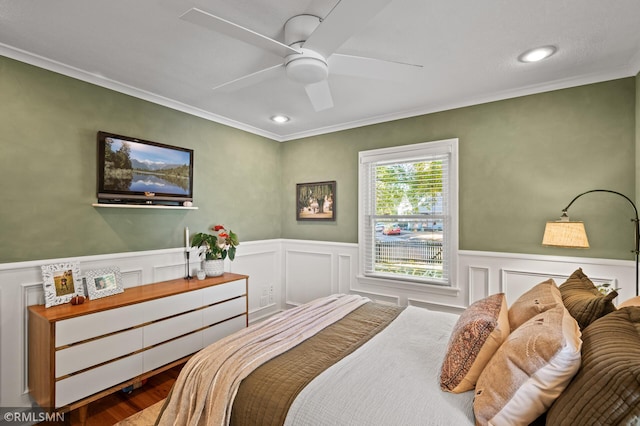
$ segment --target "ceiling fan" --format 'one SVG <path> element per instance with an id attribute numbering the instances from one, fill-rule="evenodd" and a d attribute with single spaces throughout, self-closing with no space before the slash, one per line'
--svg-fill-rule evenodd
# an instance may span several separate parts
<path id="1" fill-rule="evenodd" d="M 303 85 L 315 111 L 320 111 L 333 107 L 333 100 L 327 79 L 330 73 L 343 75 L 360 76 L 382 79 L 402 79 L 406 73 L 412 73 L 420 70 L 423 66 L 419 65 L 334 53 L 337 49 L 353 35 L 359 31 L 392 0 L 342 0 L 337 3 L 325 18 L 307 14 L 298 15 L 291 18 L 284 24 L 284 43 L 275 40 L 197 8 L 192 8 L 179 17 L 184 20 L 227 35 L 270 52 L 283 58 L 283 63 L 257 71 L 214 87 L 214 90 L 220 89 L 235 90 L 260 83 L 276 76 L 284 70 L 289 78 Z"/>

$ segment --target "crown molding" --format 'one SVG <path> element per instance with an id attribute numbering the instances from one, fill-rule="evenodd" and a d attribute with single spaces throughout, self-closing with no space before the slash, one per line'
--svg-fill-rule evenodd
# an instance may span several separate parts
<path id="1" fill-rule="evenodd" d="M 159 95 L 124 84 L 71 66 L 0 43 L 0 55 L 72 78 L 102 87 L 140 99 L 211 121 L 271 139 L 279 141 L 280 136 L 274 133 L 227 118 Z"/>
<path id="2" fill-rule="evenodd" d="M 557 90 L 634 76 L 640 71 L 640 50 L 631 58 L 628 63 L 621 67 L 557 80 L 479 96 L 474 96 L 448 103 L 428 104 L 423 107 L 394 113 L 370 117 L 366 119 L 353 121 L 290 134 L 278 134 L 196 108 L 180 102 L 78 69 L 74 67 L 0 43 L 0 55 L 73 78 L 160 105 L 279 142 L 285 142 L 346 130 L 439 112 L 476 105 Z"/>

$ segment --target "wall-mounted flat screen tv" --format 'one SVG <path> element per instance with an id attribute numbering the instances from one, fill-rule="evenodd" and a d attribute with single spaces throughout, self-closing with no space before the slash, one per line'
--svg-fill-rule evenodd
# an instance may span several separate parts
<path id="1" fill-rule="evenodd" d="M 179 205 L 193 199 L 193 150 L 100 131 L 97 135 L 98 149 L 98 176 L 97 193 L 98 201 L 104 203 L 153 204 Z"/>

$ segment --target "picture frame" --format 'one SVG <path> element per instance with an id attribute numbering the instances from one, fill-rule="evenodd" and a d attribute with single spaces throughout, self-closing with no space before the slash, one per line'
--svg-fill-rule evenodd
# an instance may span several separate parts
<path id="1" fill-rule="evenodd" d="M 113 295 L 124 292 L 120 269 L 116 265 L 94 270 L 90 270 L 85 273 L 85 282 L 86 282 L 89 299 L 96 299 Z"/>
<path id="2" fill-rule="evenodd" d="M 45 265 L 41 266 L 43 281 L 43 285 L 45 300 L 45 308 L 70 302 L 73 297 L 78 296 L 85 296 L 84 288 L 80 272 L 79 263 L 74 261 L 61 263 Z"/>
<path id="3" fill-rule="evenodd" d="M 323 182 L 302 183 L 296 184 L 296 220 L 301 221 L 336 221 L 336 181 L 325 181 Z"/>

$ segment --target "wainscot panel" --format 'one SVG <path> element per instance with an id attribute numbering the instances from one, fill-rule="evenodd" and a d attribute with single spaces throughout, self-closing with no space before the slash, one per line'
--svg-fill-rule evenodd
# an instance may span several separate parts
<path id="1" fill-rule="evenodd" d="M 561 285 L 576 269 L 582 268 L 584 273 L 597 285 L 607 283 L 618 289 L 618 296 L 614 303 L 616 304 L 635 296 L 635 262 L 619 260 L 518 254 L 487 252 L 459 251 L 459 265 L 462 277 L 468 277 L 469 283 L 460 282 L 461 289 L 468 288 L 467 299 L 460 302 L 465 306 L 488 295 L 503 291 L 509 304 L 516 300 L 520 295 L 535 285 L 550 278 L 554 279 L 557 285 Z"/>
<path id="2" fill-rule="evenodd" d="M 283 284 L 286 297 L 286 307 L 295 306 L 334 293 L 348 293 L 354 290 L 355 275 L 357 270 L 358 248 L 357 244 L 324 242 L 303 240 L 283 240 L 284 266 Z"/>
<path id="3" fill-rule="evenodd" d="M 336 243 L 301 240 L 282 240 L 284 259 L 284 291 L 286 295 L 286 306 L 296 305 L 337 291 L 343 293 L 358 293 L 380 302 L 418 306 L 433 310 L 459 313 L 475 301 L 498 292 L 505 292 L 508 303 L 516 300 L 520 295 L 536 284 L 552 277 L 559 286 L 579 267 L 597 284 L 609 283 L 619 289 L 616 304 L 635 295 L 635 265 L 633 261 L 488 252 L 458 251 L 458 280 L 451 288 L 431 285 L 420 286 L 413 284 L 395 286 L 387 280 L 369 278 L 358 275 L 358 248 L 357 244 Z"/>

